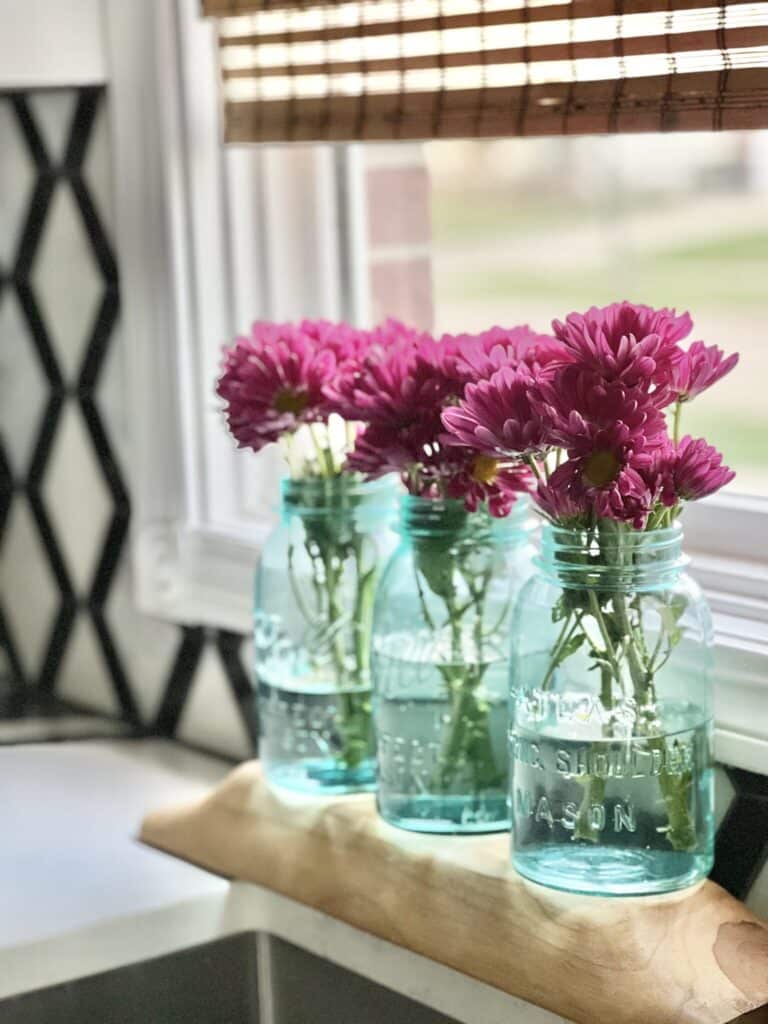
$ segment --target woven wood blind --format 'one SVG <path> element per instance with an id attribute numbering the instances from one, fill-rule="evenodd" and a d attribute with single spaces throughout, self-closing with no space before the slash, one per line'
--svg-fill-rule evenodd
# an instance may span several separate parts
<path id="1" fill-rule="evenodd" d="M 227 141 L 374 140 L 692 130 L 768 127 L 768 2 L 684 0 L 347 0 L 203 0 L 205 13 L 218 17 Z"/>

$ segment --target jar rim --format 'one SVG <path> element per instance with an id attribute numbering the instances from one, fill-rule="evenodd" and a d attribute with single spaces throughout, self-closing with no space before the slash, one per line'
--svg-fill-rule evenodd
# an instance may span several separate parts
<path id="1" fill-rule="evenodd" d="M 313 511 L 317 512 L 327 509 L 340 510 L 357 507 L 361 504 L 386 506 L 394 503 L 396 495 L 396 479 L 391 475 L 367 482 L 351 474 L 342 473 L 337 476 L 327 478 L 317 477 L 294 478 L 287 476 L 283 477 L 280 484 L 281 503 L 283 508 L 288 508 L 293 511 Z"/>
<path id="2" fill-rule="evenodd" d="M 617 524 L 601 533 L 600 526 L 589 528 L 569 528 L 547 522 L 542 530 L 541 547 L 534 561 L 539 569 L 565 587 L 597 587 L 610 590 L 651 588 L 665 585 L 684 570 L 690 560 L 682 552 L 683 529 L 680 523 L 649 530 L 639 530 Z"/>
<path id="3" fill-rule="evenodd" d="M 461 499 L 437 497 L 433 498 L 409 494 L 403 494 L 400 499 L 400 514 L 396 529 L 402 536 L 430 536 L 463 534 L 470 527 L 486 527 L 488 534 L 496 539 L 514 534 L 529 533 L 534 529 L 531 514 L 531 506 L 526 496 L 522 494 L 506 517 L 492 517 L 485 507 L 469 512 Z"/>

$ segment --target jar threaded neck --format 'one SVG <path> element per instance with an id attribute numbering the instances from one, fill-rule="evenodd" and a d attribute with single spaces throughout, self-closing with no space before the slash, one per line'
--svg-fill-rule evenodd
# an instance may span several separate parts
<path id="1" fill-rule="evenodd" d="M 541 550 L 536 561 L 543 572 L 562 586 L 570 588 L 592 588 L 604 590 L 651 589 L 662 587 L 677 579 L 688 563 L 682 551 L 683 532 L 680 525 L 646 531 L 640 531 L 612 521 L 603 521 L 590 529 L 570 529 L 547 524 L 542 529 Z"/>
<path id="2" fill-rule="evenodd" d="M 394 505 L 396 494 L 395 480 L 390 477 L 368 482 L 360 480 L 348 474 L 328 478 L 314 477 L 295 479 L 286 476 L 281 482 L 281 507 L 283 514 L 318 515 L 340 515 L 351 514 L 362 508 L 385 509 Z"/>
<path id="3" fill-rule="evenodd" d="M 459 499 L 435 499 L 406 495 L 401 498 L 399 528 L 400 533 L 409 538 L 441 537 L 463 539 L 471 537 L 478 540 L 486 538 L 492 542 L 507 541 L 527 536 L 533 527 L 530 521 L 530 507 L 526 498 L 519 499 L 508 516 L 501 518 L 492 517 L 484 508 L 470 513 Z"/>

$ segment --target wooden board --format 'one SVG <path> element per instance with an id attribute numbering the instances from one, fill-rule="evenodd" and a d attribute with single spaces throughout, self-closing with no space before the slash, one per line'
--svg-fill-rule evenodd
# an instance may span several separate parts
<path id="1" fill-rule="evenodd" d="M 265 784 L 257 761 L 236 768 L 223 783 L 198 803 L 151 813 L 143 823 L 141 838 L 145 842 L 225 876 L 262 885 L 384 939 L 432 959 L 581 1024 L 725 1024 L 768 1004 L 768 926 L 711 881 L 687 893 L 655 898 L 608 900 L 559 894 L 523 881 L 508 864 L 508 836 L 456 837 L 423 836 L 394 829 L 379 819 L 370 795 L 314 801 L 276 794 Z"/>

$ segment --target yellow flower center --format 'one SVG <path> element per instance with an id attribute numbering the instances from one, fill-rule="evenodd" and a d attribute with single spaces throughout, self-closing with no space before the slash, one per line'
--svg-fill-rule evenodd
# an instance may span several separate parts
<path id="1" fill-rule="evenodd" d="M 611 451 L 598 451 L 587 457 L 583 474 L 585 480 L 590 486 L 601 487 L 616 479 L 620 469 L 620 463 L 616 456 Z"/>
<path id="2" fill-rule="evenodd" d="M 276 393 L 274 401 L 274 409 L 280 413 L 288 413 L 296 415 L 301 414 L 306 406 L 309 398 L 306 394 L 292 391 L 288 389 L 284 389 Z"/>
<path id="3" fill-rule="evenodd" d="M 472 466 L 471 475 L 472 479 L 476 482 L 485 485 L 489 485 L 494 483 L 498 474 L 498 460 L 492 457 L 484 455 L 480 455 L 475 458 Z"/>

